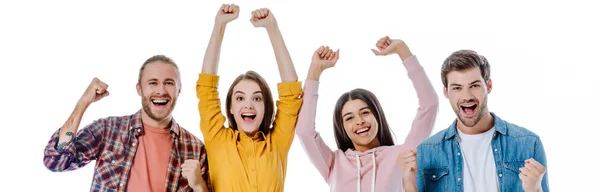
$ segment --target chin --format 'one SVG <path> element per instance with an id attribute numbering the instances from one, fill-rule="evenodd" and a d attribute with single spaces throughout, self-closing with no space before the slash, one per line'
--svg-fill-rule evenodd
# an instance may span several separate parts
<path id="1" fill-rule="evenodd" d="M 258 130 L 257 128 L 243 127 L 242 126 L 241 131 L 242 131 L 246 133 L 254 133 L 258 131 Z"/>

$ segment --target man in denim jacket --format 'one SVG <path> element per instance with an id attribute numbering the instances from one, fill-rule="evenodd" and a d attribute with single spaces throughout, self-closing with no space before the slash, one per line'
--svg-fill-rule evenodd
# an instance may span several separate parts
<path id="1" fill-rule="evenodd" d="M 417 161 L 416 184 L 419 191 L 485 191 L 489 192 L 500 191 L 545 191 L 549 191 L 546 169 L 547 164 L 544 148 L 540 139 L 536 134 L 520 126 L 507 122 L 487 109 L 487 95 L 492 91 L 492 82 L 490 78 L 490 67 L 486 58 L 474 51 L 468 50 L 461 50 L 453 53 L 444 61 L 441 74 L 444 87 L 444 94 L 449 100 L 457 118 L 448 129 L 443 130 L 424 141 L 417 149 Z"/>

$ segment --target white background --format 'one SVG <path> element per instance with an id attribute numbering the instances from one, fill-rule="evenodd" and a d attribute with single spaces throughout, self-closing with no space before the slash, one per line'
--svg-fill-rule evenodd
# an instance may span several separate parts
<path id="1" fill-rule="evenodd" d="M 98 118 L 131 114 L 141 108 L 140 99 L 135 90 L 139 67 L 149 56 L 164 53 L 180 65 L 183 87 L 174 116 L 179 123 L 201 139 L 195 84 L 213 25 L 214 17 L 221 3 L 238 3 L 242 9 L 239 18 L 228 26 L 222 48 L 219 74 L 222 78 L 220 90 L 223 98 L 234 77 L 250 69 L 257 71 L 266 78 L 273 91 L 280 80 L 273 52 L 265 30 L 254 28 L 249 21 L 251 10 L 266 7 L 272 10 L 279 24 L 301 80 L 305 79 L 312 52 L 322 44 L 341 49 L 341 57 L 336 66 L 322 75 L 316 127 L 330 147 L 336 148 L 332 125 L 332 114 L 335 101 L 343 92 L 360 87 L 369 89 L 378 96 L 398 140 L 403 141 L 417 108 L 417 98 L 398 56 L 375 57 L 370 50 L 379 38 L 386 35 L 405 40 L 426 70 L 440 98 L 440 109 L 433 133 L 446 128 L 455 117 L 447 99 L 443 96 L 440 72 L 441 63 L 452 52 L 461 49 L 473 49 L 486 56 L 491 64 L 491 75 L 494 87 L 489 97 L 489 109 L 504 119 L 532 130 L 542 138 L 547 154 L 550 185 L 553 191 L 577 191 L 594 188 L 597 182 L 598 126 L 595 121 L 600 107 L 600 83 L 597 70 L 599 49 L 598 6 L 577 2 L 521 1 L 496 3 L 431 1 L 366 1 L 359 3 L 344 1 L 236 1 L 135 2 L 131 1 L 1 1 L 0 6 L 0 37 L 2 125 L 0 169 L 2 191 L 89 191 L 93 173 L 94 162 L 79 170 L 61 173 L 50 172 L 43 165 L 43 150 L 50 137 L 67 119 L 79 98 L 94 76 L 109 84 L 111 95 L 90 107 L 83 118 L 81 127 Z M 285 191 L 328 191 L 328 186 L 306 156 L 299 142 L 295 140 L 290 151 Z"/>

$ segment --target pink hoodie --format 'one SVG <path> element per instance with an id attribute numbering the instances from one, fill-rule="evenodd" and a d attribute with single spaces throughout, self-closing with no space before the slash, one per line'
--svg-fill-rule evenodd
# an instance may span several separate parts
<path id="1" fill-rule="evenodd" d="M 340 150 L 332 151 L 324 142 L 315 128 L 315 120 L 318 95 L 318 81 L 308 80 L 305 83 L 303 102 L 297 122 L 296 133 L 311 161 L 329 185 L 332 191 L 339 191 L 348 192 L 353 191 L 376 192 L 392 191 L 396 192 L 403 191 L 402 176 L 397 161 L 399 153 L 408 149 L 415 149 L 424 140 L 429 137 L 432 131 L 438 110 L 438 97 L 430 81 L 415 56 L 411 56 L 404 61 L 404 65 L 416 91 L 419 101 L 419 106 L 410 131 L 404 144 L 377 147 L 364 152 L 360 152 L 349 149 L 344 152 Z"/>

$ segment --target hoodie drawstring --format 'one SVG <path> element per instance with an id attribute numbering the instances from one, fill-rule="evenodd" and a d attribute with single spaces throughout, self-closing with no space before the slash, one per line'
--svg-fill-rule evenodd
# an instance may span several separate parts
<path id="1" fill-rule="evenodd" d="M 360 159 L 357 153 L 355 156 L 356 160 L 357 174 L 357 192 L 360 192 L 361 190 L 360 168 L 361 169 L 360 163 Z M 372 181 L 371 188 L 371 192 L 374 192 L 375 190 L 375 184 L 376 168 L 375 153 L 372 153 L 373 171 Z"/>
<path id="2" fill-rule="evenodd" d="M 375 185 L 376 169 L 375 153 L 374 151 L 372 155 L 373 169 L 372 183 L 371 186 L 371 192 L 374 192 L 375 190 Z"/>
<path id="3" fill-rule="evenodd" d="M 357 173 L 357 192 L 360 192 L 361 188 L 359 187 L 361 187 L 360 182 L 361 184 L 360 177 L 360 168 L 361 170 L 360 163 L 360 159 L 357 153 L 355 156 L 356 157 Z"/>

